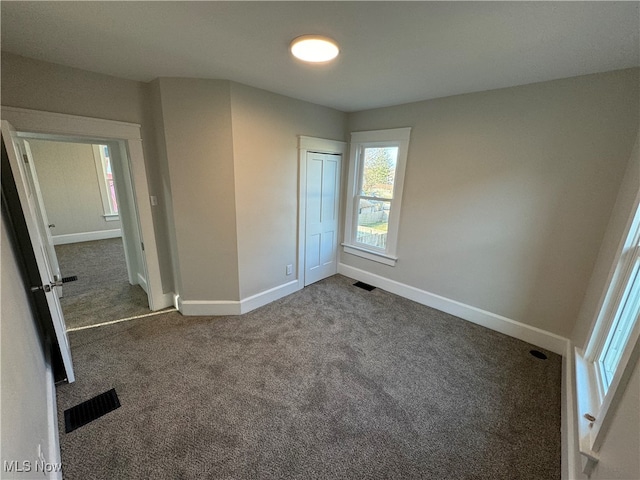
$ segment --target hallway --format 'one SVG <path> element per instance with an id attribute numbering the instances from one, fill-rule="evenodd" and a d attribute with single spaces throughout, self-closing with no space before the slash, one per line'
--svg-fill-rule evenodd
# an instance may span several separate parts
<path id="1" fill-rule="evenodd" d="M 77 276 L 77 280 L 64 283 L 61 301 L 66 323 L 67 329 L 79 328 L 138 315 L 149 313 L 147 294 L 139 285 L 129 285 L 122 238 L 109 239 L 61 245 L 55 247 L 62 276 L 67 277 Z"/>

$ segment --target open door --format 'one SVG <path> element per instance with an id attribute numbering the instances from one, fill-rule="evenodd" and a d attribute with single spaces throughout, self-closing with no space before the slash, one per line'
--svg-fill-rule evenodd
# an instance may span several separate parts
<path id="1" fill-rule="evenodd" d="M 53 275 L 54 281 L 58 283 L 62 281 L 62 277 L 52 236 L 51 231 L 54 225 L 50 224 L 48 218 L 33 158 L 28 140 L 19 139 L 16 143 L 20 149 L 19 154 L 19 158 L 26 158 L 25 162 L 27 166 L 26 171 L 29 183 L 37 203 L 37 218 L 43 240 L 44 240 L 47 254 Z M 58 289 L 58 296 L 62 298 L 62 285 Z"/>
<path id="2" fill-rule="evenodd" d="M 30 286 L 33 292 L 41 290 L 45 293 L 47 305 L 49 310 L 68 382 L 70 383 L 75 380 L 69 343 L 63 314 L 59 299 L 59 289 L 62 285 L 61 279 L 56 279 L 49 257 L 47 235 L 48 225 L 44 224 L 46 220 L 39 208 L 39 203 L 34 186 L 34 179 L 31 175 L 32 166 L 29 165 L 29 158 L 26 153 L 20 150 L 24 147 L 20 144 L 21 140 L 17 136 L 15 130 L 8 122 L 3 120 L 1 124 L 1 133 L 13 177 L 27 228 L 30 242 L 36 261 L 40 278 L 40 284 Z"/>

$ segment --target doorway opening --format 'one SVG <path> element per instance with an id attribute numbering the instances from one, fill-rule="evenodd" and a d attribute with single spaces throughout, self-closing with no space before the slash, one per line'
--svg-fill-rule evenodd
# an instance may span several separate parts
<path id="1" fill-rule="evenodd" d="M 107 145 L 114 164 L 120 162 L 124 188 L 130 207 L 124 216 L 123 199 L 118 192 L 118 208 L 125 235 L 123 244 L 136 249 L 146 287 L 149 309 L 155 312 L 171 306 L 173 302 L 173 293 L 163 291 L 159 260 L 151 209 L 153 203 L 149 193 L 140 132 L 141 125 L 102 119 L 2 106 L 2 160 L 3 202 L 19 227 L 19 242 L 28 262 L 25 267 L 29 274 L 28 283 L 38 310 L 38 317 L 43 323 L 43 329 L 51 334 L 52 358 L 61 360 L 53 366 L 56 379 L 73 382 L 75 378 L 67 329 L 59 298 L 60 291 L 64 284 L 59 268 L 52 237 L 41 199 L 36 199 L 34 178 L 37 174 L 33 160 L 27 156 L 25 139 L 39 139 Z M 132 235 L 127 237 L 127 227 Z M 113 171 L 118 176 L 118 168 Z"/>
<path id="2" fill-rule="evenodd" d="M 145 268 L 141 245 L 139 228 L 127 158 L 116 140 L 78 138 L 20 133 L 20 141 L 23 151 L 33 164 L 34 189 L 41 200 L 41 207 L 44 223 L 48 225 L 53 247 L 49 253 L 54 272 L 64 282 L 59 292 L 67 330 L 73 330 L 150 312 Z"/>

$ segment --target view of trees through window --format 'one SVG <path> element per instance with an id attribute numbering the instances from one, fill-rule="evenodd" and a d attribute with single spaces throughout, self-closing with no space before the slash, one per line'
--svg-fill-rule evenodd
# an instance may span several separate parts
<path id="1" fill-rule="evenodd" d="M 356 241 L 374 247 L 385 249 L 387 237 L 389 217 L 392 202 L 398 152 L 398 147 L 366 147 L 363 151 L 363 157 L 361 177 L 361 190 L 359 195 L 357 233 Z"/>

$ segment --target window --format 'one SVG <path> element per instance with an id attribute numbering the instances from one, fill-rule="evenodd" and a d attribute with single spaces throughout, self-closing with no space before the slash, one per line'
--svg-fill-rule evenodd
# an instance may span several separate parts
<path id="1" fill-rule="evenodd" d="M 586 351 L 587 360 L 594 364 L 600 399 L 605 398 L 611 387 L 637 323 L 640 312 L 640 207 L 636 206 L 635 213 L 629 226 L 626 237 L 619 253 L 614 272 L 605 297 L 593 334 Z"/>
<path id="2" fill-rule="evenodd" d="M 624 272 L 617 292 L 622 295 L 616 295 L 616 300 L 612 302 L 611 315 L 612 323 L 597 362 L 602 385 L 603 393 L 606 395 L 620 362 L 621 358 L 634 326 L 638 319 L 640 308 L 640 239 L 637 238 L 634 244 L 624 253 L 628 258 L 624 259 L 623 264 Z"/>
<path id="3" fill-rule="evenodd" d="M 404 174 L 410 132 L 410 128 L 395 129 L 352 133 L 349 180 L 344 248 L 345 252 L 393 266 L 397 260 L 396 252 Z"/>
<path id="4" fill-rule="evenodd" d="M 114 220 L 118 220 L 118 207 L 112 168 L 112 161 L 108 145 L 93 145 L 94 157 L 103 207 L 105 220 L 109 221 Z"/>
<path id="5" fill-rule="evenodd" d="M 580 438 L 580 451 L 587 459 L 586 474 L 597 460 L 596 455 L 612 416 L 607 414 L 610 407 L 615 404 L 616 392 L 619 386 L 626 384 L 632 365 L 631 361 L 640 335 L 640 191 L 632 215 L 627 225 L 626 235 L 620 245 L 605 294 L 591 335 L 584 352 L 576 349 L 576 382 L 579 420 L 578 427 Z M 585 415 L 589 416 L 588 421 L 584 420 Z"/>

